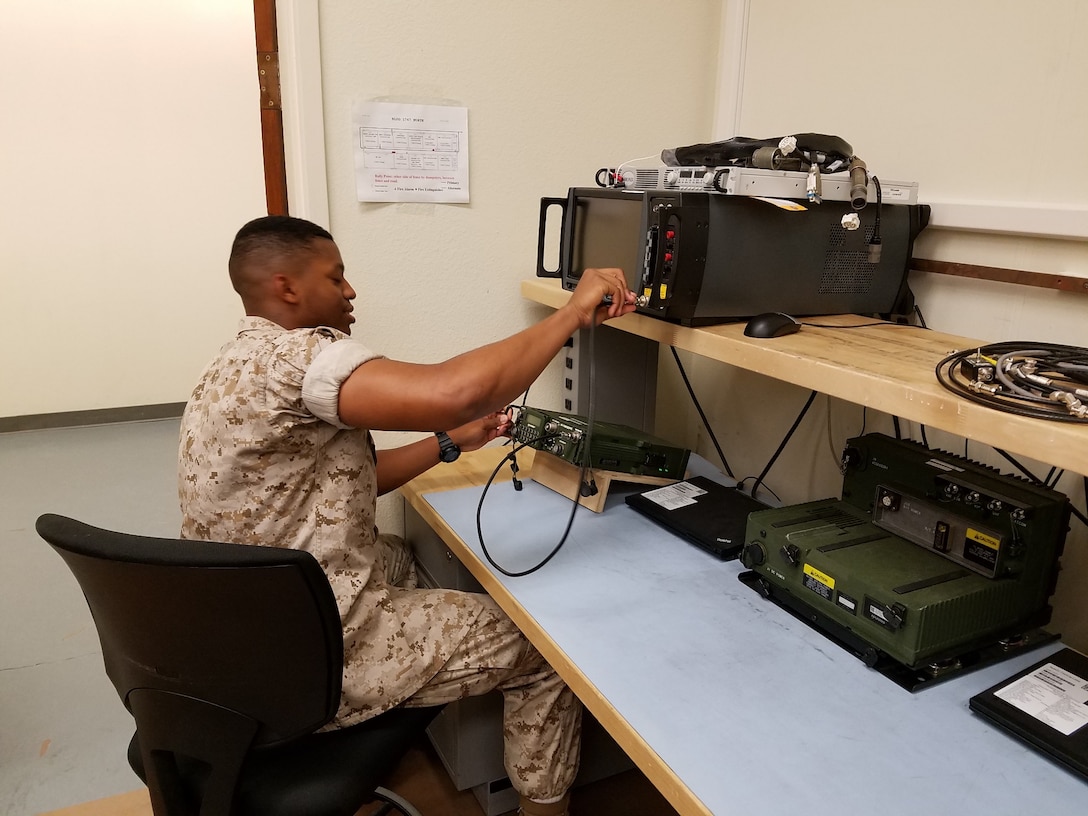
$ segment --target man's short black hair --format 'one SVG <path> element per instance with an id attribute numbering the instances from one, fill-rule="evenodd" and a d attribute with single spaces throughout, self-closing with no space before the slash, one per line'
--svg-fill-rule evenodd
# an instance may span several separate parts
<path id="1" fill-rule="evenodd" d="M 257 256 L 291 255 L 301 251 L 309 251 L 314 241 L 320 239 L 332 241 L 332 235 L 322 227 L 304 219 L 281 215 L 269 215 L 252 220 L 243 226 L 236 235 L 232 246 L 228 267 L 232 281 L 236 289 L 241 292 L 242 273 L 249 261 Z"/>
<path id="2" fill-rule="evenodd" d="M 306 247 L 317 238 L 333 240 L 332 235 L 326 230 L 318 225 L 304 219 L 281 215 L 269 215 L 252 220 L 243 226 L 237 233 L 232 247 L 231 258 L 259 247 L 263 248 L 289 250 Z"/>

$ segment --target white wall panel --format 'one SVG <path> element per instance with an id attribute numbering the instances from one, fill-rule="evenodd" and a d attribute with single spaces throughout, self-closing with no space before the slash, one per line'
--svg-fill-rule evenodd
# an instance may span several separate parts
<path id="1" fill-rule="evenodd" d="M 234 232 L 245 220 L 265 213 L 252 3 L 247 0 L 177 0 L 165 4 L 130 0 L 4 0 L 0 26 L 0 208 L 0 384 L 0 417 L 184 401 L 205 362 L 231 331 L 241 311 L 226 275 L 226 259 Z"/>

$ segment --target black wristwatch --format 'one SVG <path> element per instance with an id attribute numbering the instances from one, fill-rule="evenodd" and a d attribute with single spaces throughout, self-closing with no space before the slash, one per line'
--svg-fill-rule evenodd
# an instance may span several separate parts
<path id="1" fill-rule="evenodd" d="M 440 448 L 439 458 L 441 462 L 448 463 L 452 462 L 458 459 L 461 454 L 461 450 L 458 445 L 451 440 L 447 433 L 443 432 L 436 432 L 435 435 L 438 440 Z"/>

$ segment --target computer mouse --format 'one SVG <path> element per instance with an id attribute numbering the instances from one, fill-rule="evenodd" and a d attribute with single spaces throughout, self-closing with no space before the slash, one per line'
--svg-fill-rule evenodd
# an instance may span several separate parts
<path id="1" fill-rule="evenodd" d="M 747 323 L 743 332 L 745 336 L 760 338 L 769 338 L 782 336 L 794 333 L 800 330 L 801 324 L 788 315 L 778 312 L 769 312 L 753 316 Z"/>

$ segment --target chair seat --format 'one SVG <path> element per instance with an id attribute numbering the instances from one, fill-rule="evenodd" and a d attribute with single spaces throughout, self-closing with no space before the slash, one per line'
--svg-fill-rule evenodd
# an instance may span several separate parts
<path id="1" fill-rule="evenodd" d="M 349 729 L 321 731 L 334 719 L 342 698 L 343 640 L 339 611 L 329 581 L 317 558 L 301 550 L 219 542 L 156 538 L 110 531 L 54 514 L 43 514 L 35 529 L 62 557 L 80 584 L 99 635 L 106 674 L 135 721 L 137 732 L 129 746 L 129 763 L 149 788 L 156 816 L 349 816 L 371 800 L 392 801 L 377 788 L 440 709 L 395 709 Z M 412 813 L 411 805 L 392 803 L 403 813 Z"/>
<path id="2" fill-rule="evenodd" d="M 349 728 L 314 733 L 280 746 L 258 749 L 249 754 L 238 781 L 233 816 L 353 816 L 384 780 L 441 708 L 406 708 L 400 707 Z M 206 776 L 205 767 L 196 762 L 179 762 L 179 770 L 184 783 L 191 788 L 194 799 L 199 802 Z M 133 770 L 146 781 L 137 732 L 129 743 L 128 758 Z"/>

